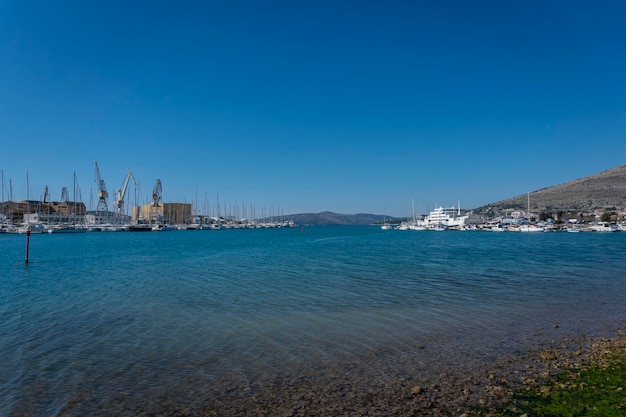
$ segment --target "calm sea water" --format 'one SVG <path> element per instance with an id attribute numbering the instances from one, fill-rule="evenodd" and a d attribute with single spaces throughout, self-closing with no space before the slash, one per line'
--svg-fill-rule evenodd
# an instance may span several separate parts
<path id="1" fill-rule="evenodd" d="M 29 265 L 24 265 L 25 235 L 0 235 L 0 416 L 129 415 L 186 414 L 211 411 L 218 415 L 259 415 L 271 408 L 294 411 L 305 392 L 339 402 L 346 392 L 369 392 L 404 379 L 423 380 L 451 368 L 469 371 L 507 357 L 525 354 L 552 340 L 580 334 L 606 335 L 626 322 L 626 233 L 511 233 L 383 231 L 376 227 L 345 227 L 338 226 L 264 230 L 180 231 L 155 233 L 100 233 L 31 236 Z"/>

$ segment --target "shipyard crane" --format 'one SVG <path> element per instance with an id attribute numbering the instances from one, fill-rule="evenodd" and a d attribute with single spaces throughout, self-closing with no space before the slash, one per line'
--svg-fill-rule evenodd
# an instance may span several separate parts
<path id="1" fill-rule="evenodd" d="M 107 202 L 108 194 L 104 180 L 101 179 L 100 173 L 97 162 L 98 161 L 94 161 L 95 169 L 95 180 L 98 186 L 98 195 L 97 212 L 108 212 L 108 207 Z"/>
<path id="2" fill-rule="evenodd" d="M 162 187 L 161 180 L 157 178 L 155 185 L 153 189 L 152 198 L 152 207 L 159 208 L 162 197 Z"/>
<path id="3" fill-rule="evenodd" d="M 157 178 L 152 194 L 152 220 L 155 221 L 163 214 L 159 212 L 159 208 L 161 207 L 160 203 L 162 199 L 162 187 L 161 180 Z"/>
<path id="4" fill-rule="evenodd" d="M 69 193 L 67 187 L 63 186 L 65 187 L 62 187 L 61 198 L 61 203 L 69 204 L 67 203 L 70 201 L 69 197 Z"/>
<path id="5" fill-rule="evenodd" d="M 128 185 L 131 178 L 136 188 L 137 183 L 132 172 L 129 167 L 120 187 L 116 190 L 115 195 L 115 204 L 117 208 L 117 212 L 118 216 L 122 216 L 124 213 L 124 200 Z"/>

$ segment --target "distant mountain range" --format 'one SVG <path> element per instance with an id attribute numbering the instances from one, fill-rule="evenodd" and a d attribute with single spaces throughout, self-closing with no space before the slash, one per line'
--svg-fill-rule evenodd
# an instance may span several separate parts
<path id="1" fill-rule="evenodd" d="M 499 214 L 508 210 L 517 210 L 526 211 L 529 200 L 531 211 L 536 212 L 556 213 L 561 212 L 567 213 L 590 212 L 601 209 L 612 210 L 626 208 L 626 164 L 599 173 L 562 184 L 542 189 L 476 208 L 472 212 L 482 214 Z M 326 211 L 319 213 L 292 214 L 288 217 L 299 225 L 361 225 L 381 223 L 386 216 L 362 213 L 356 214 L 340 214 Z M 398 222 L 405 219 L 387 217 L 388 222 Z"/>
<path id="2" fill-rule="evenodd" d="M 358 214 L 340 214 L 326 211 L 319 213 L 312 213 L 296 214 L 287 216 L 297 224 L 302 226 L 311 225 L 361 225 L 374 224 L 382 222 L 385 216 L 381 215 L 360 213 Z M 390 220 L 389 215 L 386 220 Z"/>

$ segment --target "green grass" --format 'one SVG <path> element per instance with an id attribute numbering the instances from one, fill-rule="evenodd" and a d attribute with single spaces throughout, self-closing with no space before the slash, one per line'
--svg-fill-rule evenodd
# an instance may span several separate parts
<path id="1" fill-rule="evenodd" d="M 539 390 L 530 393 L 519 391 L 515 394 L 513 401 L 518 416 L 525 413 L 529 416 L 548 417 L 568 417 L 583 416 L 587 417 L 600 416 L 605 417 L 626 416 L 626 364 L 623 357 L 616 356 L 608 367 L 593 367 L 579 371 L 567 371 L 559 376 L 555 381 Z M 509 411 L 506 415 L 512 415 Z"/>

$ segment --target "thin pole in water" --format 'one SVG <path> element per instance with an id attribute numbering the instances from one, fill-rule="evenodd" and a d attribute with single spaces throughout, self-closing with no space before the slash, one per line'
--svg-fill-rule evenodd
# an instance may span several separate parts
<path id="1" fill-rule="evenodd" d="M 31 231 L 29 226 L 26 232 L 26 248 L 25 263 L 28 264 L 29 260 L 29 243 Z"/>

